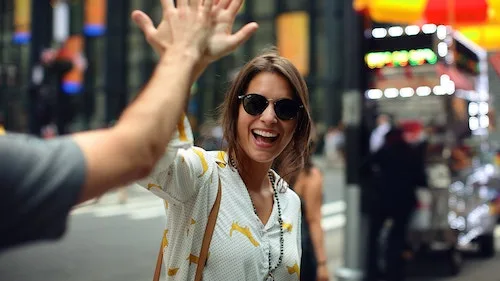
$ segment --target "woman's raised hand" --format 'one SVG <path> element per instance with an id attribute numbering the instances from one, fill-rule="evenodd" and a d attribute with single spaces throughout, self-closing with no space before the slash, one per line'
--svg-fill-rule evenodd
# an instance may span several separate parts
<path id="1" fill-rule="evenodd" d="M 161 56 L 168 50 L 174 48 L 174 45 L 180 45 L 184 44 L 184 48 L 196 48 L 202 52 L 202 60 L 206 63 L 212 62 L 228 54 L 249 39 L 252 34 L 257 30 L 258 26 L 255 22 L 249 23 L 235 33 L 232 33 L 233 25 L 237 14 L 243 3 L 243 0 L 177 0 L 177 7 L 175 7 L 172 0 L 161 0 L 163 9 L 163 17 L 158 27 L 155 27 L 150 17 L 141 11 L 137 10 L 132 13 L 132 18 L 143 32 L 147 41 L 153 48 L 157 54 Z"/>

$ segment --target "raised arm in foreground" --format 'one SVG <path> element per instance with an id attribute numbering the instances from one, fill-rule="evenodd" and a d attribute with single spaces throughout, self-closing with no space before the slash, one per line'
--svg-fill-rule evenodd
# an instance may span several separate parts
<path id="1" fill-rule="evenodd" d="M 162 0 L 164 11 L 164 24 L 169 30 L 158 35 L 168 50 L 163 54 L 151 80 L 133 104 L 126 109 L 115 127 L 106 129 L 80 133 L 47 141 L 23 135 L 8 135 L 0 138 L 0 217 L 0 233 L 3 237 L 0 249 L 34 240 L 58 238 L 64 233 L 66 219 L 71 207 L 77 203 L 99 195 L 114 187 L 120 186 L 148 175 L 158 160 L 162 157 L 186 103 L 189 90 L 196 76 L 202 72 L 207 64 L 207 45 L 218 47 L 219 57 L 227 53 L 248 38 L 256 28 L 246 30 L 249 34 L 226 44 L 222 41 L 213 38 L 225 38 L 216 30 L 220 25 L 218 17 L 220 11 L 226 11 L 223 5 L 232 4 L 231 0 L 221 0 L 214 4 L 212 0 L 191 1 L 191 5 L 185 0 L 178 0 L 175 8 L 172 0 Z M 160 36 L 167 36 L 165 40 Z"/>
<path id="2" fill-rule="evenodd" d="M 134 103 L 127 108 L 119 120 L 116 126 L 107 130 L 87 132 L 74 135 L 74 139 L 81 148 L 87 163 L 87 169 L 85 185 L 80 201 L 84 201 L 100 194 L 113 187 L 128 183 L 145 176 L 151 171 L 157 160 L 161 157 L 187 101 L 190 87 L 194 79 L 194 70 L 198 69 L 209 39 L 213 34 L 215 25 L 211 14 L 213 0 L 198 1 L 198 5 L 188 5 L 187 0 L 179 0 L 176 8 L 171 0 L 163 0 L 164 14 L 170 24 L 169 37 L 169 49 L 161 58 L 152 78 Z"/>

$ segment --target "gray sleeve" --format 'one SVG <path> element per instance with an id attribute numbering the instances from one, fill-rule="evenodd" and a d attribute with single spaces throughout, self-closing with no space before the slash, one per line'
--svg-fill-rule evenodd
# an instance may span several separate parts
<path id="1" fill-rule="evenodd" d="M 60 238 L 65 231 L 67 218 L 72 207 L 77 201 L 84 183 L 86 170 L 85 160 L 82 152 L 75 142 L 68 137 L 46 140 L 15 134 L 0 137 L 0 233 L 0 249 L 31 241 Z"/>

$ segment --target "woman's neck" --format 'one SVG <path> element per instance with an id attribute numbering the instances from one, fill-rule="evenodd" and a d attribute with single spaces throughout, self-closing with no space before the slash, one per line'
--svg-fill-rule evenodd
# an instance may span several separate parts
<path id="1" fill-rule="evenodd" d="M 237 168 L 240 175 L 248 190 L 254 192 L 260 192 L 266 190 L 270 188 L 270 183 L 268 174 L 271 167 L 272 163 L 259 163 L 250 159 L 246 156 L 240 156 L 241 159 L 238 159 L 238 166 Z"/>

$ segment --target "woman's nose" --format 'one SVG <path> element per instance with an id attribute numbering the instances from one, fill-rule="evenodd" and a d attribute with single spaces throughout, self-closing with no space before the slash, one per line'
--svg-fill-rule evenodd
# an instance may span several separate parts
<path id="1" fill-rule="evenodd" d="M 262 113 L 260 117 L 261 121 L 265 122 L 266 123 L 277 123 L 277 118 L 276 114 L 274 110 L 274 106 L 271 102 L 267 107 Z"/>

